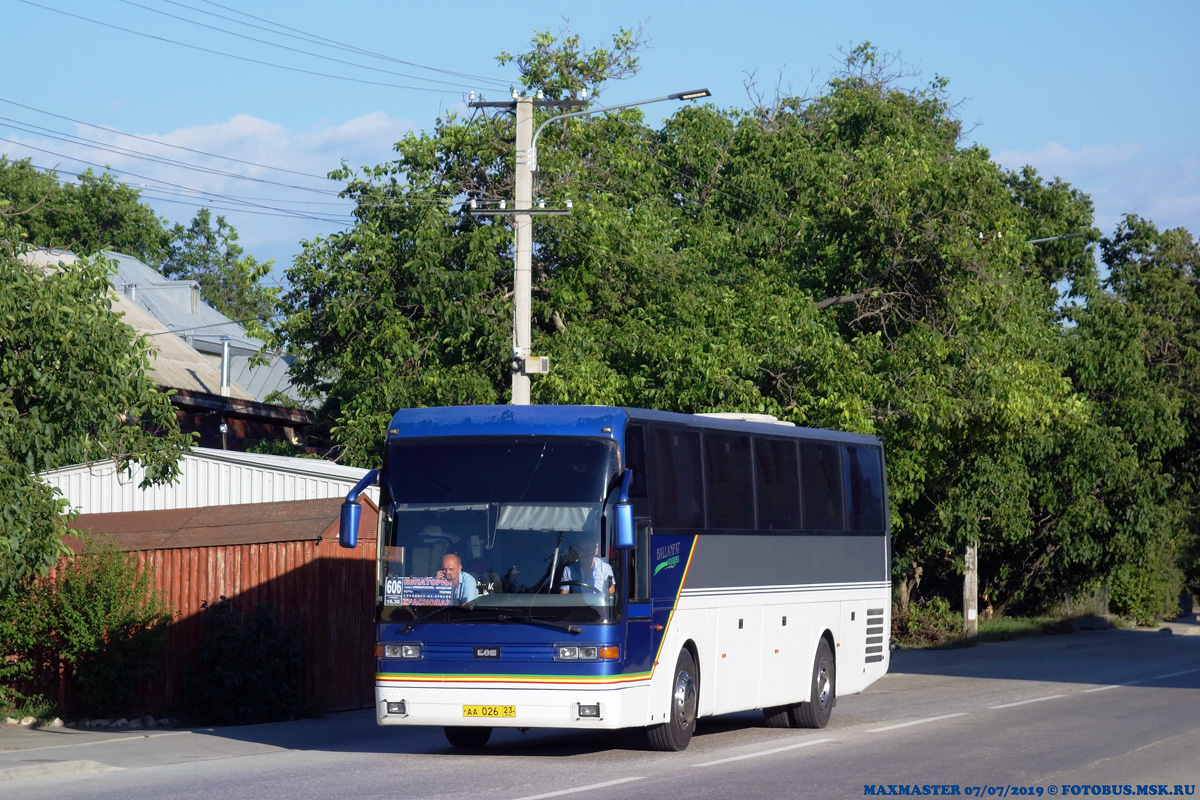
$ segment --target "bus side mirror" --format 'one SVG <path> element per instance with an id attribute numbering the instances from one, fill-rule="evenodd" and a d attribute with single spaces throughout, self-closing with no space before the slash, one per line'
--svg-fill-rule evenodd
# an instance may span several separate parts
<path id="1" fill-rule="evenodd" d="M 339 544 L 344 548 L 356 548 L 361 518 L 361 507 L 358 503 L 358 497 L 361 492 L 376 482 L 379 472 L 378 470 L 370 470 L 348 494 L 341 507 L 339 537 Z"/>
<path id="2" fill-rule="evenodd" d="M 356 548 L 360 524 L 361 514 L 361 506 L 356 502 L 345 501 L 341 507 L 339 538 L 339 544 L 345 548 Z"/>
<path id="3" fill-rule="evenodd" d="M 633 508 L 629 501 L 628 495 L 632 476 L 632 469 L 625 469 L 615 508 L 616 516 L 616 525 L 615 548 L 619 550 L 632 550 L 636 546 Z"/>
<path id="4" fill-rule="evenodd" d="M 627 503 L 621 503 L 616 506 L 616 535 L 615 548 L 621 550 L 630 550 L 635 548 L 635 533 L 633 513 L 633 507 Z"/>

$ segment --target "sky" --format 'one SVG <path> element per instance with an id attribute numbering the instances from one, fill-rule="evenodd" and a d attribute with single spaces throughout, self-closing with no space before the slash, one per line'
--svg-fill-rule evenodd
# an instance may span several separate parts
<path id="1" fill-rule="evenodd" d="M 613 105 L 703 87 L 720 108 L 749 108 L 748 81 L 762 93 L 816 94 L 837 70 L 842 53 L 867 40 L 918 74 L 921 84 L 945 75 L 969 144 L 983 145 L 1006 169 L 1032 165 L 1045 177 L 1061 177 L 1093 198 L 1098 228 L 1110 235 L 1125 213 L 1138 213 L 1164 228 L 1182 226 L 1200 235 L 1200 47 L 1200 1 L 1129 2 L 1058 0 L 991 2 L 762 2 L 523 2 L 453 4 L 355 0 L 0 0 L 0 59 L 8 79 L 0 84 L 0 153 L 55 170 L 65 180 L 86 169 L 109 168 L 171 222 L 187 223 L 203 205 L 232 222 L 247 253 L 274 261 L 277 280 L 307 240 L 349 227 L 349 205 L 335 196 L 342 185 L 324 177 L 344 161 L 354 168 L 388 162 L 394 143 L 410 131 L 431 131 L 440 113 L 464 108 L 470 90 L 489 100 L 506 100 L 519 75 L 514 64 L 498 65 L 499 52 L 521 54 L 536 31 L 578 34 L 586 48 L 605 46 L 620 28 L 641 29 L 645 43 L 637 76 L 607 85 L 600 102 Z M 676 109 L 666 102 L 645 107 L 646 120 L 655 123 Z"/>

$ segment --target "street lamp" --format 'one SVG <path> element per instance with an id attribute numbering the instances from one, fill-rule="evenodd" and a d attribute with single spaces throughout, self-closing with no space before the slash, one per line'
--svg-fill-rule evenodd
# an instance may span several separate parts
<path id="1" fill-rule="evenodd" d="M 711 97 L 711 92 L 705 88 L 684 92 L 679 92 L 655 98 L 555 115 L 544 120 L 534 133 L 528 151 L 528 164 L 530 172 L 537 172 L 537 153 L 536 146 L 538 137 L 544 128 L 552 122 L 568 118 L 582 116 L 669 100 L 691 100 Z"/>
<path id="2" fill-rule="evenodd" d="M 514 96 L 512 103 L 471 102 L 472 107 L 513 107 L 516 113 L 515 130 L 516 135 L 514 216 L 514 299 L 512 373 L 512 405 L 530 405 L 530 375 L 549 372 L 548 359 L 531 357 L 531 281 L 532 213 L 549 213 L 532 207 L 532 176 L 536 169 L 536 139 L 549 122 L 668 100 L 691 100 L 712 96 L 707 88 L 670 94 L 643 100 L 555 115 L 546 119 L 535 131 L 533 127 L 533 110 L 535 105 L 561 104 L 555 101 L 537 101 L 533 97 Z M 561 105 L 579 105 L 584 101 L 562 101 Z M 498 212 L 471 212 L 493 214 Z"/>

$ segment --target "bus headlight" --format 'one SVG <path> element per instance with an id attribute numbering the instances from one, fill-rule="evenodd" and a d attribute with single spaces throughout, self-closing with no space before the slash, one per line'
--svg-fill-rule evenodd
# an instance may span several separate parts
<path id="1" fill-rule="evenodd" d="M 619 658 L 619 646 L 613 645 L 584 644 L 586 645 L 556 645 L 555 661 L 584 661 L 615 660 Z"/>
<path id="2" fill-rule="evenodd" d="M 411 659 L 420 659 L 422 656 L 422 649 L 420 644 L 388 644 L 382 646 L 382 657 L 388 658 Z"/>

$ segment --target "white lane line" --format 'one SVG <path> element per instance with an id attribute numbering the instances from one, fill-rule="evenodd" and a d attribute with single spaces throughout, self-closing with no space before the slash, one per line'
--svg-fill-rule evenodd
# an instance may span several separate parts
<path id="1" fill-rule="evenodd" d="M 569 794 L 588 791 L 643 779 L 645 778 L 640 777 L 628 777 L 600 783 L 577 787 L 541 794 L 519 798 L 515 800 L 537 800 Z"/>
<path id="2" fill-rule="evenodd" d="M 867 732 L 875 733 L 876 732 L 882 732 L 946 719 L 968 715 L 964 712 L 959 712 L 926 719 L 917 720 L 869 730 Z"/>
<path id="3" fill-rule="evenodd" d="M 824 738 L 822 739 L 812 740 L 797 744 L 784 746 L 764 751 L 721 759 L 709 762 L 700 763 L 692 766 L 701 767 L 712 766 L 737 761 L 793 750 L 818 744 L 836 741 L 831 738 Z"/>
<path id="4" fill-rule="evenodd" d="M 1134 681 L 1134 682 L 1110 685 L 1105 685 L 1084 690 L 1082 690 L 1082 693 L 1088 693 L 1104 691 L 1122 687 L 1134 685 L 1141 682 L 1139 681 Z"/>
<path id="5" fill-rule="evenodd" d="M 1057 694 L 1059 695 L 1044 696 L 1011 703 L 991 706 L 989 706 L 989 709 L 1000 709 L 1013 707 L 1065 697 L 1065 694 Z"/>
<path id="6" fill-rule="evenodd" d="M 151 738 L 180 735 L 195 732 L 190 730 L 161 733 L 133 735 L 90 741 L 21 749 L 19 752 L 30 752 L 76 747 L 88 746 L 108 743 L 133 740 L 140 741 Z M 19 751 L 4 751 L 8 752 L 17 752 Z"/>
<path id="7" fill-rule="evenodd" d="M 1083 693 L 1088 693 L 1104 691 L 1117 688 L 1143 684 L 1152 681 L 1200 672 L 1200 668 L 1170 673 L 1146 678 L 1119 684 L 1098 686 L 1090 689 L 1082 690 Z"/>

